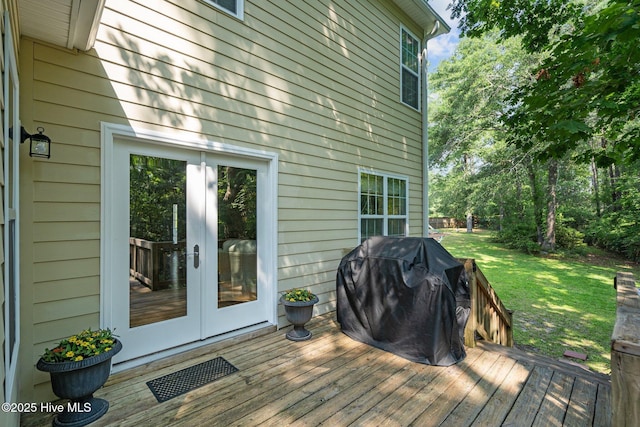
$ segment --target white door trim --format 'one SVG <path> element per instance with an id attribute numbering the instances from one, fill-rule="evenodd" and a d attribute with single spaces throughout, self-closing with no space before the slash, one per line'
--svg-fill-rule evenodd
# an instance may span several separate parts
<path id="1" fill-rule="evenodd" d="M 14 136 L 20 133 L 21 124 L 19 114 L 20 85 L 13 39 L 13 28 L 9 14 L 6 10 L 3 16 L 4 24 L 3 39 L 4 59 L 3 97 L 2 101 L 4 106 L 3 128 L 4 132 L 3 173 L 4 187 L 3 191 L 4 215 L 4 233 L 3 237 L 4 251 L 3 291 L 4 305 L 4 389 L 5 401 L 10 402 L 18 396 L 18 365 L 20 357 L 21 338 L 20 331 L 20 307 L 21 303 L 20 290 L 20 215 L 19 158 L 20 140 Z M 13 241 L 11 237 L 11 223 L 13 223 Z M 11 128 L 14 134 L 10 135 Z"/>
<path id="2" fill-rule="evenodd" d="M 275 326 L 277 319 L 277 193 L 278 157 L 276 153 L 235 146 L 210 140 L 187 133 L 170 133 L 111 123 L 101 122 L 101 129 L 101 240 L 100 277 L 101 304 L 100 319 L 101 327 L 110 327 L 114 323 L 110 307 L 112 287 L 107 284 L 112 283 L 113 261 L 111 256 L 113 248 L 112 242 L 108 237 L 113 234 L 116 224 L 112 222 L 113 214 L 114 187 L 107 184 L 112 182 L 114 175 L 124 173 L 114 167 L 114 141 L 123 139 L 152 144 L 159 144 L 198 151 L 261 160 L 267 164 L 266 188 L 271 197 L 266 197 L 262 208 L 268 218 L 265 223 L 274 225 L 266 230 L 266 249 L 261 266 L 264 270 L 265 284 L 267 291 L 267 300 L 272 302 L 270 305 L 268 323 Z"/>

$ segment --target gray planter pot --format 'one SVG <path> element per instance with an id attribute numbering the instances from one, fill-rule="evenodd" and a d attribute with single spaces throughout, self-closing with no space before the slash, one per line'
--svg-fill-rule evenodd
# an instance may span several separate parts
<path id="1" fill-rule="evenodd" d="M 105 384 L 110 374 L 111 368 L 111 360 L 122 348 L 122 343 L 116 339 L 111 351 L 76 362 L 72 361 L 57 363 L 50 363 L 40 359 L 36 366 L 38 370 L 50 373 L 53 392 L 62 399 L 69 399 L 66 409 L 55 417 L 53 421 L 53 426 L 80 427 L 97 420 L 107 412 L 109 404 L 106 400 L 93 397 L 93 393 Z"/>
<path id="2" fill-rule="evenodd" d="M 296 341 L 302 341 L 310 339 L 313 336 L 311 332 L 304 328 L 304 325 L 311 319 L 313 312 L 313 306 L 318 302 L 318 298 L 314 297 L 311 301 L 305 302 L 294 302 L 288 301 L 281 297 L 280 300 L 284 307 L 287 319 L 294 327 L 293 329 L 286 333 L 286 337 L 291 340 Z"/>

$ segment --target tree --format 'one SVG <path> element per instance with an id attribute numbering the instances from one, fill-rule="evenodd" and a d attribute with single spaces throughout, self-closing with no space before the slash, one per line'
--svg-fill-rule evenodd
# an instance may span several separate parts
<path id="1" fill-rule="evenodd" d="M 559 222 L 568 221 L 561 212 L 573 210 L 570 220 L 585 229 L 589 240 L 633 257 L 640 256 L 640 241 L 636 218 L 640 217 L 639 199 L 640 135 L 640 52 L 637 46 L 640 35 L 640 0 L 573 1 L 555 0 L 455 0 L 452 7 L 452 16 L 461 18 L 462 35 L 477 37 L 496 34 L 503 41 L 518 37 L 525 52 L 538 52 L 539 62 L 532 64 L 528 71 L 529 78 L 521 81 L 508 97 L 508 108 L 501 116 L 501 123 L 510 130 L 506 141 L 526 156 L 532 156 L 541 164 L 547 165 L 546 175 L 548 192 L 546 228 L 547 246 L 552 241 L 553 206 L 559 206 Z M 583 162 L 590 167 L 593 215 L 597 220 L 587 221 L 591 215 L 586 208 L 572 208 L 561 201 L 567 194 L 557 195 L 558 204 L 552 204 L 555 175 L 560 188 L 565 182 L 560 177 L 563 172 L 577 170 Z M 541 174 L 533 162 L 529 171 L 532 197 L 536 211 Z M 556 174 L 554 164 L 557 160 L 559 168 Z M 540 217 L 540 212 L 533 212 L 536 219 Z"/>
<path id="2" fill-rule="evenodd" d="M 460 17 L 462 34 L 476 37 L 497 28 L 502 39 L 519 35 L 525 50 L 531 52 L 542 51 L 542 62 L 533 69 L 528 83 L 519 87 L 510 98 L 514 109 L 508 120 L 523 132 L 511 141 L 527 149 L 542 141 L 546 142 L 545 150 L 537 150 L 540 158 L 561 157 L 569 152 L 580 161 L 589 161 L 593 158 L 600 167 L 617 162 L 635 162 L 640 156 L 640 50 L 636 47 L 640 36 L 640 0 L 611 0 L 601 5 L 595 4 L 584 5 L 578 2 L 522 0 L 500 2 L 493 0 L 458 0 L 453 3 L 452 15 Z M 604 137 L 609 143 L 600 146 L 581 144 L 596 136 Z"/>
<path id="3" fill-rule="evenodd" d="M 238 238 L 255 240 L 257 236 L 257 175 L 255 170 L 238 168 L 227 166 L 219 166 L 218 187 L 218 239 Z"/>
<path id="4" fill-rule="evenodd" d="M 430 102 L 430 149 L 432 160 L 437 164 L 445 163 L 452 158 L 459 158 L 464 155 L 474 156 L 478 141 L 485 140 L 489 143 L 504 139 L 507 131 L 502 119 L 510 109 L 508 97 L 515 88 L 521 85 L 528 77 L 528 69 L 538 61 L 535 55 L 528 54 L 518 47 L 519 41 L 515 39 L 499 42 L 498 33 L 487 33 L 483 39 L 462 39 L 453 57 L 440 63 L 436 72 L 429 77 L 429 91 L 437 97 Z"/>
<path id="5" fill-rule="evenodd" d="M 174 205 L 177 206 L 178 217 L 177 230 L 177 241 L 186 240 L 186 165 L 184 161 L 131 154 L 130 160 L 130 236 L 152 241 L 173 241 L 173 213 Z"/>
<path id="6" fill-rule="evenodd" d="M 502 118 L 511 108 L 509 97 L 513 90 L 528 78 L 528 68 L 538 61 L 536 55 L 526 53 L 520 46 L 519 40 L 515 39 L 499 42 L 497 33 L 489 33 L 480 38 L 462 40 L 454 57 L 442 62 L 435 73 L 430 76 L 430 91 L 434 94 L 430 110 L 430 149 L 434 166 L 443 168 L 446 172 L 447 180 L 435 180 L 435 188 L 446 193 L 446 208 L 443 203 L 435 208 L 449 212 L 462 219 L 470 212 L 497 219 L 498 227 L 502 227 L 503 222 L 521 223 L 525 217 L 532 222 L 532 229 L 536 229 L 540 244 L 543 240 L 543 224 L 539 221 L 545 208 L 545 200 L 538 185 L 538 172 L 533 170 L 535 159 L 514 147 L 505 145 L 511 131 Z M 533 215 L 530 205 L 523 202 L 522 193 L 531 189 L 533 205 Z M 515 212 L 519 220 L 509 219 Z M 529 176 L 530 187 L 525 183 Z M 438 196 L 431 199 L 437 202 Z"/>
<path id="7" fill-rule="evenodd" d="M 554 35 L 559 31 L 560 27 L 574 18 L 579 14 L 580 6 L 575 3 L 564 0 L 548 0 L 544 1 L 530 0 L 509 0 L 505 1 L 489 0 L 454 0 L 451 5 L 452 17 L 459 19 L 462 36 L 478 37 L 498 29 L 501 40 L 507 40 L 513 37 L 520 37 L 523 48 L 531 54 L 545 49 Z"/>

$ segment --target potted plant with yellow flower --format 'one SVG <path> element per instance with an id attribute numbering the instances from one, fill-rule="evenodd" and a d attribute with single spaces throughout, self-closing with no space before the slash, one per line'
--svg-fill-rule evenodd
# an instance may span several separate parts
<path id="1" fill-rule="evenodd" d="M 313 306 L 319 301 L 317 296 L 308 290 L 295 288 L 285 292 L 280 299 L 284 307 L 287 320 L 295 327 L 286 333 L 286 337 L 291 340 L 296 341 L 303 341 L 311 338 L 312 333 L 303 327 L 311 319 L 313 311 Z"/>
<path id="2" fill-rule="evenodd" d="M 122 349 L 122 343 L 115 337 L 110 329 L 101 329 L 93 331 L 88 329 L 63 340 L 53 349 L 46 349 L 36 365 L 37 369 L 45 372 L 49 372 L 53 391 L 60 398 L 70 400 L 65 410 L 54 418 L 53 426 L 83 426 L 96 420 L 107 412 L 109 404 L 106 400 L 93 397 L 93 393 L 104 385 L 110 374 L 112 357 Z"/>

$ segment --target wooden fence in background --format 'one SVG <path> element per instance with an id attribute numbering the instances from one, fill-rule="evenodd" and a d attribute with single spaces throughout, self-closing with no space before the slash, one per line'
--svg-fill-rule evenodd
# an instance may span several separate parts
<path id="1" fill-rule="evenodd" d="M 460 221 L 455 218 L 451 217 L 429 217 L 429 225 L 435 229 L 450 228 L 466 228 L 466 221 Z"/>

